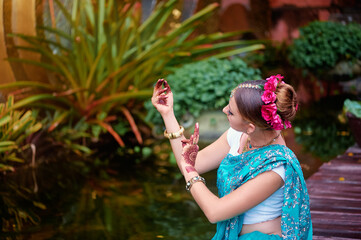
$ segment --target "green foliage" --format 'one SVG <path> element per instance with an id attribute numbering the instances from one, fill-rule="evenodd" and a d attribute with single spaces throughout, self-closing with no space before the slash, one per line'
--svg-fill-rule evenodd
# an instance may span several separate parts
<path id="1" fill-rule="evenodd" d="M 310 152 L 325 161 L 329 161 L 334 157 L 345 152 L 346 149 L 354 144 L 354 140 L 350 132 L 347 124 L 339 121 L 337 112 L 338 113 L 342 111 L 342 101 L 337 98 L 329 100 L 325 99 L 313 105 L 311 109 L 301 109 L 293 124 L 297 142 L 303 146 L 304 150 Z"/>
<path id="2" fill-rule="evenodd" d="M 356 101 L 348 99 L 347 98 L 344 102 L 344 112 L 349 112 L 355 116 L 356 117 L 361 118 L 361 101 Z"/>
<path id="3" fill-rule="evenodd" d="M 215 58 L 211 58 L 203 61 L 187 64 L 175 70 L 174 73 L 167 76 L 167 80 L 174 94 L 174 109 L 176 117 L 180 119 L 190 114 L 194 117 L 198 117 L 202 111 L 220 109 L 228 103 L 230 93 L 232 89 L 242 82 L 249 80 L 261 79 L 259 70 L 248 66 L 242 59 L 236 57 L 230 60 L 226 59 L 220 60 Z M 160 115 L 152 105 L 151 102 L 147 102 L 146 107 L 148 110 L 147 120 L 155 124 L 163 124 Z"/>
<path id="4" fill-rule="evenodd" d="M 26 149 L 30 147 L 26 142 L 26 138 L 35 132 L 42 128 L 42 124 L 36 121 L 37 112 L 29 110 L 25 111 L 8 110 L 14 106 L 14 97 L 10 95 L 6 103 L 0 103 L 0 172 L 7 171 L 14 171 L 13 164 L 18 163 L 24 162 L 24 159 L 19 155 Z"/>
<path id="5" fill-rule="evenodd" d="M 246 41 L 221 41 L 239 33 L 214 34 L 194 36 L 195 29 L 211 15 L 218 5 L 211 4 L 183 22 L 178 27 L 165 32 L 167 20 L 174 9 L 176 4 L 176 0 L 162 1 L 145 21 L 141 22 L 141 9 L 139 3 L 128 3 L 124 1 L 105 0 L 93 1 L 89 0 L 73 1 L 72 9 L 68 10 L 59 0 L 55 0 L 70 29 L 69 34 L 57 28 L 43 26 L 39 28 L 39 36 L 30 36 L 18 34 L 12 36 L 23 39 L 28 45 L 15 47 L 22 50 L 40 53 L 44 61 L 39 62 L 23 59 L 8 59 L 41 66 L 52 73 L 45 83 L 25 82 L 18 82 L 0 86 L 0 88 L 22 88 L 26 90 L 31 89 L 27 96 L 16 103 L 12 108 L 35 107 L 50 109 L 53 113 L 52 122 L 49 127 L 49 131 L 66 126 L 64 137 L 71 135 L 81 137 L 77 141 L 84 142 L 84 138 L 97 139 L 100 133 L 107 132 L 111 134 L 121 146 L 125 145 L 119 134 L 112 126 L 121 122 L 128 122 L 128 126 L 122 130 L 131 128 L 140 144 L 142 140 L 135 120 L 143 118 L 140 114 L 134 117 L 145 98 L 149 98 L 152 94 L 151 85 L 165 72 L 167 68 L 207 56 L 225 57 L 262 48 L 260 44 L 249 45 L 245 46 Z M 80 124 L 85 124 L 78 127 L 80 133 L 75 134 L 67 129 L 73 129 Z M 69 139 L 69 144 L 79 150 L 81 145 L 72 145 L 75 139 Z M 242 45 L 242 48 L 233 48 Z"/>
<path id="6" fill-rule="evenodd" d="M 290 47 L 290 52 L 289 57 L 291 61 L 295 66 L 309 71 L 317 75 L 323 74 L 334 67 L 338 63 L 341 61 L 345 61 L 351 63 L 358 59 L 361 60 L 361 28 L 359 24 L 350 23 L 350 24 L 344 24 L 336 22 L 322 22 L 316 21 L 300 29 L 300 37 L 294 40 L 293 44 Z"/>

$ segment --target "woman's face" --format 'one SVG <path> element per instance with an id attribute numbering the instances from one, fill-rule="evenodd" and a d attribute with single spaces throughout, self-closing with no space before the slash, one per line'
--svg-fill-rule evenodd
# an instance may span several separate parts
<path id="1" fill-rule="evenodd" d="M 223 108 L 223 112 L 226 114 L 231 127 L 236 130 L 239 131 L 247 133 L 247 130 L 249 126 L 250 122 L 246 121 L 242 116 L 239 111 L 234 97 L 231 97 L 228 105 Z"/>

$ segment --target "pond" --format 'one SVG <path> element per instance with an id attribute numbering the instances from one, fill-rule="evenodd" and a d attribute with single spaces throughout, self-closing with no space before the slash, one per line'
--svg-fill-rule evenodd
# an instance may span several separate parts
<path id="1" fill-rule="evenodd" d="M 119 162 L 90 169 L 89 166 L 94 164 L 71 159 L 65 159 L 52 162 L 43 162 L 33 169 L 31 167 L 20 169 L 12 176 L 7 177 L 5 183 L 8 187 L 7 189 L 2 186 L 2 195 L 7 201 L 11 200 L 17 209 L 34 217 L 35 225 L 25 223 L 21 231 L 12 231 L 0 234 L 0 238 L 17 239 L 135 239 L 210 239 L 215 232 L 216 225 L 210 224 L 185 189 L 184 181 L 175 166 L 159 163 L 155 164 L 150 162 L 136 165 Z M 205 175 L 209 187 L 215 191 L 215 171 Z M 26 194 L 33 197 L 22 199 L 18 198 L 19 193 Z M 38 189 L 36 194 L 30 194 L 34 189 Z"/>

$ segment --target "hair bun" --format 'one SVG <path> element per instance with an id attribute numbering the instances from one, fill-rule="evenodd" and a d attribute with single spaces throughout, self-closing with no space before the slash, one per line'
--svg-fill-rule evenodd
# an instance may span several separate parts
<path id="1" fill-rule="evenodd" d="M 282 119 L 290 121 L 293 120 L 296 114 L 298 105 L 297 96 L 297 95 L 294 89 L 291 85 L 285 83 L 278 86 L 276 92 L 277 100 L 276 102 L 277 108 Z"/>

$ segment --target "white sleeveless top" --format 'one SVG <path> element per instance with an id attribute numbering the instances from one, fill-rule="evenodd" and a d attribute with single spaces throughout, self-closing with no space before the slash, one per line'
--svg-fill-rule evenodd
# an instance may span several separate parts
<path id="1" fill-rule="evenodd" d="M 282 187 L 272 194 L 272 195 L 262 202 L 244 213 L 244 219 L 243 224 L 253 224 L 262 222 L 274 219 L 282 215 L 282 209 L 284 193 L 284 184 Z M 240 155 L 238 151 L 240 147 L 240 140 L 243 133 L 235 130 L 230 127 L 227 134 L 227 139 L 228 143 L 231 148 L 229 154 L 235 156 Z M 271 170 L 275 172 L 280 175 L 284 182 L 285 179 L 285 170 L 283 165 Z"/>

